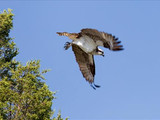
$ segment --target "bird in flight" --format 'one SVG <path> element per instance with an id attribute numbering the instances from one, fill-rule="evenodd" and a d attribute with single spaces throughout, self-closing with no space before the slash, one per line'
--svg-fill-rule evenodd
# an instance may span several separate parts
<path id="1" fill-rule="evenodd" d="M 97 46 L 102 46 L 109 49 L 110 50 L 114 51 L 118 51 L 123 50 L 123 46 L 119 44 L 122 42 L 117 40 L 119 39 L 117 38 L 111 34 L 105 33 L 106 32 L 101 32 L 95 29 L 91 29 L 87 28 L 86 29 L 82 29 L 80 33 L 74 33 L 62 32 L 58 32 L 56 33 L 60 36 L 65 36 L 69 37 L 72 41 L 73 42 L 66 42 L 64 46 L 65 50 L 66 50 L 72 46 L 72 49 L 75 55 L 75 57 L 83 76 L 90 84 L 94 89 L 99 88 L 100 86 L 95 84 L 94 81 L 95 72 L 95 68 L 94 55 L 99 55 L 104 56 L 104 52 Z"/>

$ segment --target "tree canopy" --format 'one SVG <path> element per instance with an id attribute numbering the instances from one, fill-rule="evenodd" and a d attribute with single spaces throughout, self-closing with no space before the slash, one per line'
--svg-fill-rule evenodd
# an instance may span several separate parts
<path id="1" fill-rule="evenodd" d="M 52 120 L 50 119 L 57 120 L 63 120 L 60 113 L 59 112 L 58 116 L 53 118 L 52 116 L 54 112 L 51 107 L 52 107 L 52 100 L 56 98 L 53 96 L 55 92 L 50 91 L 44 80 L 45 80 L 43 74 L 49 71 L 44 69 L 41 73 L 40 70 L 40 62 L 39 60 L 35 60 L 27 62 L 25 66 L 14 58 L 18 53 L 18 49 L 13 41 L 13 40 L 14 39 L 9 36 L 10 31 L 13 27 L 13 16 L 14 16 L 11 9 L 7 9 L 9 10 L 4 10 L 0 15 L 0 120 L 6 119 L 11 120 Z"/>

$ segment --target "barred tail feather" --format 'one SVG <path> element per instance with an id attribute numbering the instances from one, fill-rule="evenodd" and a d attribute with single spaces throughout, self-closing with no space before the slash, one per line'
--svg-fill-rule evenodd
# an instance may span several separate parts
<path id="1" fill-rule="evenodd" d="M 69 36 L 69 33 L 65 32 L 58 32 L 56 33 L 60 36 Z"/>

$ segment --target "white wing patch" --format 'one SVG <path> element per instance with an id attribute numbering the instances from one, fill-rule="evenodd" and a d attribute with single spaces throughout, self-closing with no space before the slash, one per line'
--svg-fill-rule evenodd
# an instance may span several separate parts
<path id="1" fill-rule="evenodd" d="M 75 43 L 79 46 L 83 46 L 84 43 L 81 41 L 77 41 L 77 43 Z"/>
<path id="2" fill-rule="evenodd" d="M 74 44 L 78 45 L 81 49 L 87 53 L 91 53 L 92 52 L 96 49 L 97 45 L 92 39 L 87 36 L 83 36 L 85 37 L 81 37 L 75 41 L 73 41 L 73 45 Z"/>

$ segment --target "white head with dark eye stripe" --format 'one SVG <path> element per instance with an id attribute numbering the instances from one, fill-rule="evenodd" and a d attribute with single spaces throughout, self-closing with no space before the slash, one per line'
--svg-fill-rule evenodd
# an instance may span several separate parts
<path id="1" fill-rule="evenodd" d="M 104 58 L 104 54 L 103 50 L 102 50 L 99 48 L 97 48 L 96 51 L 97 55 L 102 55 Z"/>

